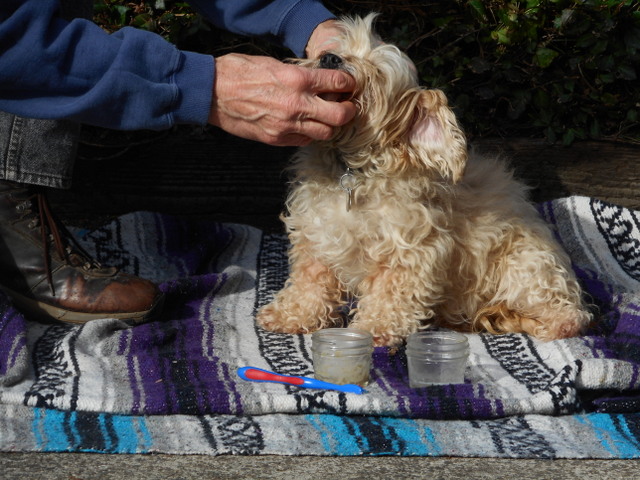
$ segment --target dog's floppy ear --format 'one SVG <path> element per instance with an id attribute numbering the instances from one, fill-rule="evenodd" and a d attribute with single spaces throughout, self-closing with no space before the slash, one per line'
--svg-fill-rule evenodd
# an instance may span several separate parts
<path id="1" fill-rule="evenodd" d="M 455 183 L 461 178 L 466 164 L 467 154 L 466 138 L 458 125 L 456 118 L 453 112 L 448 106 L 446 97 L 442 91 L 420 89 L 415 92 L 416 100 L 413 122 L 409 132 L 409 143 L 417 150 L 422 161 L 426 163 L 428 167 L 437 169 L 441 175 Z"/>

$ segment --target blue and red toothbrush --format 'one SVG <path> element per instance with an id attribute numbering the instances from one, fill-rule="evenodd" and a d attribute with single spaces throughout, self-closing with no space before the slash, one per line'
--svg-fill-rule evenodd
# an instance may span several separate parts
<path id="1" fill-rule="evenodd" d="M 361 394 L 365 393 L 364 389 L 358 385 L 352 384 L 339 385 L 323 381 L 308 377 L 283 375 L 254 367 L 247 366 L 242 367 L 237 370 L 238 375 L 244 380 L 258 382 L 271 382 L 291 385 L 303 388 L 326 389 L 339 391 L 348 393 Z"/>

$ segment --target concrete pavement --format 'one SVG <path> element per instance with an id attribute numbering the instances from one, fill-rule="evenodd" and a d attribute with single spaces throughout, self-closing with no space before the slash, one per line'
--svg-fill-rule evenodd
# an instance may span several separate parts
<path id="1" fill-rule="evenodd" d="M 636 461 L 612 460 L 536 460 L 464 458 L 368 457 L 294 457 L 268 456 L 219 456 L 131 455 L 20 453 L 16 454 L 0 454 L 0 479 L 7 480 L 235 480 L 241 479 L 270 480 L 333 480 L 394 480 L 417 479 L 440 480 L 617 480 L 640 480 L 640 463 Z"/>

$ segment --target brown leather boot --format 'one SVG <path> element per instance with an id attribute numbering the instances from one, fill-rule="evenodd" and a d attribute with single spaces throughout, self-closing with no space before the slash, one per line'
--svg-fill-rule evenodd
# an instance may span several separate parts
<path id="1" fill-rule="evenodd" d="M 163 297 L 156 284 L 135 276 L 126 274 L 113 267 L 103 267 L 82 250 L 65 227 L 55 221 L 44 195 L 24 185 L 0 180 L 0 286 L 12 299 L 18 309 L 29 315 L 42 319 L 52 319 L 73 323 L 82 323 L 99 318 L 118 318 L 134 323 L 142 322 L 160 309 Z"/>

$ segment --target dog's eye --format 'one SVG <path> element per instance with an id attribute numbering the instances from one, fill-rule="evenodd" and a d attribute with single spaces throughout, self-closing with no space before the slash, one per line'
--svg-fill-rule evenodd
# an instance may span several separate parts
<path id="1" fill-rule="evenodd" d="M 342 58 L 337 55 L 330 53 L 326 53 L 320 58 L 320 62 L 319 64 L 320 68 L 327 69 L 336 69 L 340 68 L 343 62 Z"/>

